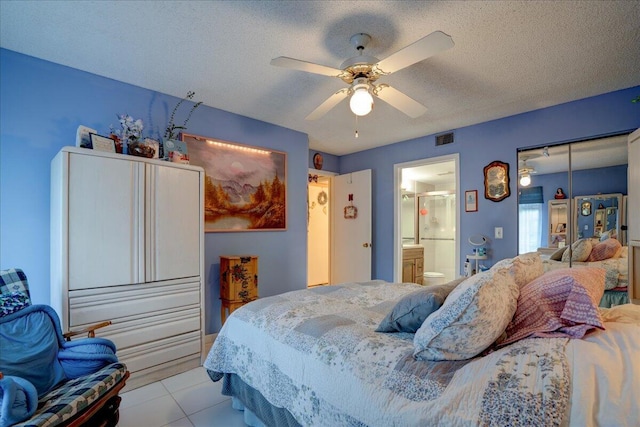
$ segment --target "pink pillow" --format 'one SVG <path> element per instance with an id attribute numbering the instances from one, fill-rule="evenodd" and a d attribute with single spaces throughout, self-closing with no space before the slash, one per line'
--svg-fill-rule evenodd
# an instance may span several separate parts
<path id="1" fill-rule="evenodd" d="M 602 261 L 613 257 L 619 251 L 622 246 L 618 240 L 613 238 L 609 238 L 593 246 L 592 250 L 588 258 L 587 257 L 587 262 Z"/>
<path id="2" fill-rule="evenodd" d="M 514 342 L 527 337 L 558 337 L 581 338 L 590 330 L 596 327 L 604 330 L 603 321 L 598 308 L 599 302 L 603 296 L 605 284 L 605 270 L 601 268 L 587 267 L 574 267 L 549 271 L 521 288 L 516 311 L 503 336 L 497 343 L 501 346 Z"/>

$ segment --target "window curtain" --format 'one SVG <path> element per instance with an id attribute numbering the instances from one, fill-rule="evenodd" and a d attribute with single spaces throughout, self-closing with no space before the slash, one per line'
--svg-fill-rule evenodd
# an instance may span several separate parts
<path id="1" fill-rule="evenodd" d="M 543 205 L 542 186 L 534 187 L 524 188 L 519 191 L 519 217 L 518 221 L 519 227 L 519 254 L 537 251 L 538 248 L 544 246 L 540 240 L 542 231 L 542 213 Z"/>

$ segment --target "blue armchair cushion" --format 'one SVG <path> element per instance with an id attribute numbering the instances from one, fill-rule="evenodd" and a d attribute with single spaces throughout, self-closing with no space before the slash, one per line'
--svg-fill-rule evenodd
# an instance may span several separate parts
<path id="1" fill-rule="evenodd" d="M 57 425 L 65 422 L 94 403 L 98 399 L 110 391 L 114 386 L 125 378 L 126 372 L 126 366 L 118 362 L 107 366 L 92 374 L 68 381 L 40 398 L 37 411 L 31 418 L 12 427 L 41 427 Z M 92 425 L 87 422 L 87 426 Z"/>
<path id="2" fill-rule="evenodd" d="M 38 398 L 36 388 L 28 381 L 20 377 L 6 376 L 0 379 L 0 427 L 6 427 L 27 419 L 35 413 L 38 405 Z"/>
<path id="3" fill-rule="evenodd" d="M 0 346 L 2 350 L 2 356 L 0 360 L 0 370 L 4 374 L 24 378 L 33 384 L 38 392 L 39 398 L 66 379 L 64 371 L 57 357 L 59 347 L 63 341 L 57 315 L 51 307 L 43 305 L 32 305 L 21 310 L 0 318 Z"/>

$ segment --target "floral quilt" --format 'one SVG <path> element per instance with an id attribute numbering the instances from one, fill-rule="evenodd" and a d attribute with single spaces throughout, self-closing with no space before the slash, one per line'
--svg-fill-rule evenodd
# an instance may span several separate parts
<path id="1" fill-rule="evenodd" d="M 486 355 L 469 360 L 432 362 L 418 361 L 413 358 L 413 334 L 375 332 L 376 327 L 401 297 L 416 290 L 418 285 L 374 281 L 312 288 L 257 300 L 238 309 L 226 320 L 203 366 L 219 378 L 225 373 L 233 373 L 259 392 L 274 406 L 287 409 L 301 425 L 328 426 L 524 425 L 549 426 L 564 425 L 571 405 L 571 369 L 567 349 L 571 344 L 568 338 L 541 338 L 525 339 Z"/>

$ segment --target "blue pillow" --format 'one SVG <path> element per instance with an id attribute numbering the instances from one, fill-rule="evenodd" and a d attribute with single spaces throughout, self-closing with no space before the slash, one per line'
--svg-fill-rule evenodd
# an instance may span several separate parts
<path id="1" fill-rule="evenodd" d="M 460 283 L 465 279 L 464 277 L 441 285 L 426 286 L 425 288 L 406 295 L 398 301 L 391 311 L 382 321 L 375 332 L 402 332 L 415 333 L 420 327 L 426 318 L 441 307 L 449 293 Z"/>

